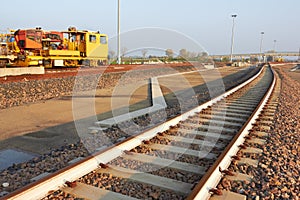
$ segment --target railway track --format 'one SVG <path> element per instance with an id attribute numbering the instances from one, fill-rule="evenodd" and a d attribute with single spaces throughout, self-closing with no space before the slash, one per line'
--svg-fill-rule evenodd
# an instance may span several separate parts
<path id="1" fill-rule="evenodd" d="M 215 188 L 224 173 L 230 173 L 225 170 L 230 164 L 233 159 L 238 159 L 236 155 L 252 125 L 258 117 L 272 91 L 275 81 L 271 68 L 265 67 L 253 78 L 220 96 L 198 107 L 138 135 L 129 138 L 113 146 L 98 152 L 93 155 L 39 180 L 32 184 L 5 197 L 5 199 L 37 199 L 41 198 L 48 199 L 74 199 L 78 198 L 91 199 L 194 199 L 208 199 L 211 194 L 216 192 Z"/>

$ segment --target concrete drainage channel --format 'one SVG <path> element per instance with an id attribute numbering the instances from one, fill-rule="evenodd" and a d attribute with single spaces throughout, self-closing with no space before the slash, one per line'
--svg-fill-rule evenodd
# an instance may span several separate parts
<path id="1" fill-rule="evenodd" d="M 158 78 L 175 76 L 180 74 L 181 75 L 192 73 L 209 70 L 209 69 L 210 68 L 202 70 L 189 72 L 171 74 L 169 75 L 164 75 L 151 78 L 149 82 L 150 82 L 152 104 L 152 106 L 148 108 L 142 109 L 132 112 L 117 116 L 97 122 L 95 122 L 96 127 L 89 127 L 90 130 L 96 130 L 94 131 L 100 130 L 104 130 L 107 128 L 119 123 L 124 122 L 133 118 L 145 115 L 149 113 L 153 113 L 160 110 L 167 108 L 167 105 L 161 90 Z"/>
<path id="2" fill-rule="evenodd" d="M 152 106 L 151 107 L 142 109 L 132 112 L 117 116 L 104 120 L 97 122 L 94 124 L 98 126 L 96 127 L 89 127 L 90 130 L 104 130 L 109 127 L 110 127 L 115 124 L 116 124 L 141 116 L 148 114 L 150 112 L 155 112 L 166 108 L 167 106 L 158 82 L 157 77 L 155 77 L 150 79 L 151 91 Z"/>

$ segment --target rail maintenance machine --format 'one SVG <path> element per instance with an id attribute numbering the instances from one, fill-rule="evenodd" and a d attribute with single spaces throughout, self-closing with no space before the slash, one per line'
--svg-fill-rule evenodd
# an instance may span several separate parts
<path id="1" fill-rule="evenodd" d="M 0 67 L 19 67 L 42 66 L 46 68 L 57 67 L 68 67 L 91 66 L 99 66 L 107 64 L 108 56 L 108 40 L 107 35 L 99 32 L 93 32 L 84 30 L 80 31 L 74 27 L 70 27 L 67 31 L 45 31 L 40 28 L 12 31 L 9 34 L 0 34 Z"/>

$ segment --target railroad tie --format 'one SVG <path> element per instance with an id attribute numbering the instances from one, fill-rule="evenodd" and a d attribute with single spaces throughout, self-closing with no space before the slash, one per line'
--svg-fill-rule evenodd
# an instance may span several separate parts
<path id="1" fill-rule="evenodd" d="M 255 143 L 260 145 L 264 145 L 266 141 L 267 140 L 256 138 L 250 138 L 252 139 L 246 141 L 249 143 Z"/>
<path id="2" fill-rule="evenodd" d="M 222 192 L 222 195 L 220 196 L 215 195 L 210 198 L 210 200 L 245 200 L 247 199 L 245 195 L 240 194 L 232 192 L 225 190 L 220 191 Z"/>
<path id="3" fill-rule="evenodd" d="M 246 181 L 250 182 L 253 178 L 254 177 L 243 173 L 236 172 L 235 171 L 233 176 L 230 176 L 226 175 L 225 178 L 232 181 Z"/>
<path id="4" fill-rule="evenodd" d="M 223 145 L 218 143 L 210 142 L 205 140 L 201 140 L 193 138 L 188 138 L 176 136 L 165 136 L 165 138 L 175 141 L 189 144 L 196 144 L 202 146 L 206 146 L 213 147 L 222 148 L 225 146 Z"/>
<path id="5" fill-rule="evenodd" d="M 168 145 L 156 144 L 152 144 L 148 145 L 149 148 L 163 151 L 167 151 L 169 152 L 181 154 L 198 157 L 200 158 L 213 159 L 217 157 L 217 155 L 213 153 L 209 153 L 205 151 L 198 151 L 190 149 L 173 146 Z"/>
<path id="6" fill-rule="evenodd" d="M 258 166 L 258 162 L 260 161 L 249 158 L 239 158 L 241 159 L 236 162 L 240 165 L 243 164 L 245 164 L 250 165 L 254 167 L 257 167 Z"/>
<path id="7" fill-rule="evenodd" d="M 139 161 L 145 163 L 150 163 L 158 166 L 171 168 L 183 171 L 190 172 L 197 174 L 201 174 L 201 175 L 205 174 L 206 168 L 201 166 L 195 165 L 188 163 L 181 162 L 168 159 L 162 158 L 156 156 L 152 156 L 144 154 L 138 153 L 130 152 L 130 155 L 124 154 L 122 157 L 129 160 L 134 160 Z"/>
<path id="8" fill-rule="evenodd" d="M 226 135 L 218 133 L 208 132 L 201 131 L 195 130 L 180 129 L 179 131 L 185 134 L 188 134 L 201 136 L 209 138 L 214 138 L 227 140 L 231 140 L 232 138 L 232 136 L 230 135 Z"/>
<path id="9" fill-rule="evenodd" d="M 191 192 L 193 185 L 193 184 L 183 182 L 168 178 L 158 176 L 147 173 L 129 169 L 121 167 L 110 165 L 109 166 L 109 167 L 105 169 L 102 168 L 97 170 L 97 173 L 108 173 L 118 177 L 125 178 L 129 179 L 130 180 L 139 182 L 152 185 L 159 186 L 157 187 L 168 189 L 178 193 L 187 195 Z"/>
<path id="10" fill-rule="evenodd" d="M 243 150 L 243 153 L 247 153 L 260 154 L 264 151 L 263 150 L 258 148 L 251 147 L 247 147 L 247 148 Z"/>
<path id="11" fill-rule="evenodd" d="M 268 137 L 269 135 L 269 133 L 262 131 L 253 131 L 255 132 L 250 133 L 259 137 Z"/>
<path id="12" fill-rule="evenodd" d="M 73 188 L 69 187 L 65 187 L 61 189 L 66 193 L 68 193 L 77 197 L 91 200 L 97 200 L 101 199 L 108 200 L 117 199 L 132 200 L 136 200 L 136 198 L 130 197 L 122 194 L 107 190 L 103 189 L 88 185 L 83 183 L 77 182 L 77 185 Z"/>

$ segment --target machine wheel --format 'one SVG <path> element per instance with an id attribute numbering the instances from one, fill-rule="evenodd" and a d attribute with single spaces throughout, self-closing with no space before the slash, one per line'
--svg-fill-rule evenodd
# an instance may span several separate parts
<path id="1" fill-rule="evenodd" d="M 97 60 L 90 60 L 90 67 L 97 67 Z"/>
<path id="2" fill-rule="evenodd" d="M 6 68 L 7 63 L 8 65 L 8 60 L 4 59 L 6 60 L 0 60 L 0 68 Z"/>

